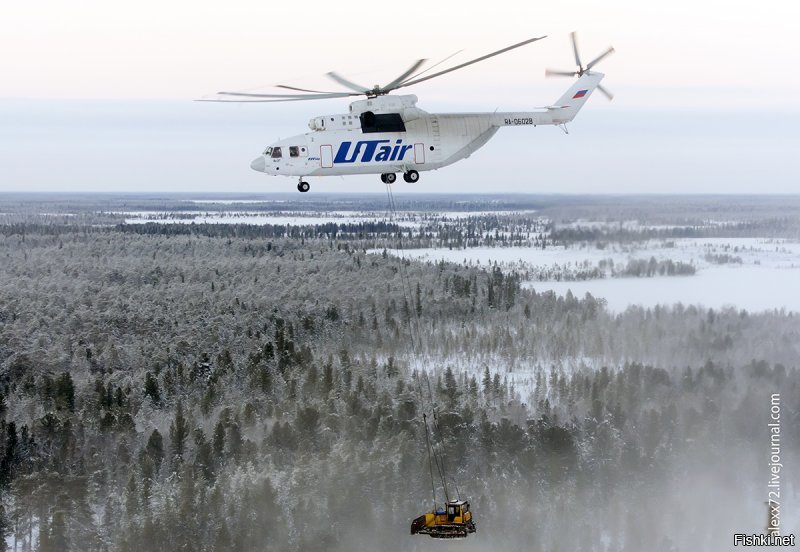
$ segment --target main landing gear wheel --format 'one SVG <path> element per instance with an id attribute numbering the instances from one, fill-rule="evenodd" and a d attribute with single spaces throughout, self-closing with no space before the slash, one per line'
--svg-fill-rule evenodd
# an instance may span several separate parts
<path id="1" fill-rule="evenodd" d="M 309 191 L 310 187 L 309 183 L 304 181 L 300 181 L 297 186 L 298 191 L 299 191 L 304 193 Z"/>
<path id="2" fill-rule="evenodd" d="M 419 179 L 419 173 L 415 170 L 411 170 L 403 174 L 404 180 L 408 183 L 416 183 Z"/>
<path id="3" fill-rule="evenodd" d="M 383 183 L 388 184 L 393 184 L 396 180 L 396 174 L 394 173 L 383 173 L 380 178 Z"/>

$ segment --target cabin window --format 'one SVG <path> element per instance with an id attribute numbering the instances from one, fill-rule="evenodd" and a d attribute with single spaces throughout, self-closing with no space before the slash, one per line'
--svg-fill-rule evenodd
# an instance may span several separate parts
<path id="1" fill-rule="evenodd" d="M 300 155 L 304 157 L 308 156 L 307 155 L 307 148 L 301 146 L 300 149 Z"/>
<path id="2" fill-rule="evenodd" d="M 400 114 L 395 113 L 389 114 L 376 114 L 370 111 L 366 111 L 359 116 L 363 133 L 390 132 L 405 132 L 406 130 L 404 123 Z"/>
<path id="3" fill-rule="evenodd" d="M 299 157 L 299 147 L 297 146 L 291 146 L 290 145 L 289 150 L 290 157 Z"/>
<path id="4" fill-rule="evenodd" d="M 283 157 L 282 156 L 281 147 L 273 147 L 272 149 L 271 156 L 274 159 Z"/>

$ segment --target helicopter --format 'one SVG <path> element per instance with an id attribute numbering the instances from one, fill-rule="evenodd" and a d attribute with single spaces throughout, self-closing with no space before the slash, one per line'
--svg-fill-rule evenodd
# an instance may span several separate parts
<path id="1" fill-rule="evenodd" d="M 384 184 L 393 184 L 400 172 L 407 183 L 417 183 L 421 172 L 440 169 L 468 157 L 487 143 L 501 127 L 556 125 L 567 131 L 566 124 L 573 120 L 596 88 L 612 100 L 613 95 L 599 84 L 605 75 L 591 69 L 614 51 L 612 46 L 584 66 L 579 56 L 576 35 L 573 31 L 571 38 L 577 71 L 546 70 L 545 76 L 579 77 L 553 104 L 532 111 L 469 113 L 429 113 L 417 107 L 418 97 L 412 94 L 394 95 L 390 93 L 443 75 L 540 40 L 547 37 L 535 37 L 432 74 L 424 75 L 442 62 L 418 73 L 427 60 L 419 59 L 400 75 L 386 85 L 369 88 L 351 81 L 334 72 L 327 73 L 327 77 L 350 91 L 320 91 L 284 85 L 276 86 L 294 93 L 266 94 L 235 92 L 217 92 L 224 98 L 200 100 L 226 102 L 285 102 L 367 96 L 350 104 L 348 112 L 314 117 L 307 123 L 311 131 L 271 143 L 250 165 L 253 170 L 275 176 L 298 177 L 297 189 L 301 192 L 309 192 L 308 177 L 378 174 Z"/>

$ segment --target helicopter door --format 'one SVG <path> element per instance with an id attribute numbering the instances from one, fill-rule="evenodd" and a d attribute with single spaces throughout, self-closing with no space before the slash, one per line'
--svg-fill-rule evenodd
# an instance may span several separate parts
<path id="1" fill-rule="evenodd" d="M 420 143 L 416 143 L 414 146 L 414 159 L 416 164 L 425 164 L 425 155 L 424 144 Z"/>
<path id="2" fill-rule="evenodd" d="M 320 145 L 320 150 L 321 168 L 332 168 L 333 166 L 332 145 Z"/>

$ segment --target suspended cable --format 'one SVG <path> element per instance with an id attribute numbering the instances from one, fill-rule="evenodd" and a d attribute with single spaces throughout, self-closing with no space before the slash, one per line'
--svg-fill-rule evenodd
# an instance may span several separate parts
<path id="1" fill-rule="evenodd" d="M 442 451 L 438 451 L 431 443 L 428 427 L 421 381 L 422 375 L 422 367 L 418 366 L 416 370 L 417 374 L 417 384 L 423 415 L 429 459 L 429 467 L 432 483 L 434 506 L 436 501 L 435 486 L 433 475 L 433 464 L 435 464 L 447 502 L 451 501 L 447 485 L 446 464 L 443 451 L 444 445 L 443 435 L 438 420 L 435 398 L 432 389 L 429 375 L 426 370 L 424 375 L 428 392 L 428 400 L 434 419 L 434 430 L 438 431 L 440 444 Z M 409 318 L 409 331 L 414 359 L 419 359 L 418 342 L 420 350 L 422 341 L 420 334 L 421 322 L 420 313 L 413 301 L 411 290 L 411 283 L 406 264 L 402 240 L 403 240 L 402 230 L 398 231 L 398 246 L 401 264 L 400 269 L 400 277 L 403 294 L 408 308 L 413 310 L 413 321 Z M 397 208 L 391 185 L 386 183 L 387 195 L 389 206 L 389 222 L 394 222 L 397 217 Z M 456 492 L 460 498 L 460 494 L 456 484 Z"/>
<path id="2" fill-rule="evenodd" d="M 434 423 L 434 427 L 438 430 L 439 434 L 439 441 L 441 444 L 442 448 L 444 448 L 444 441 L 440 426 L 438 421 L 438 417 L 436 408 L 434 406 L 433 413 Z M 446 474 L 444 456 L 442 451 L 442 479 L 445 492 L 449 502 L 449 493 L 447 488 L 446 479 Z"/>
<path id="3" fill-rule="evenodd" d="M 396 218 L 397 211 L 391 187 L 391 184 L 387 183 L 386 186 L 388 202 L 389 205 L 388 216 L 390 224 L 394 222 Z M 401 263 L 401 285 L 403 290 L 404 298 L 406 297 L 405 283 L 403 280 L 403 275 L 404 257 L 402 245 L 402 232 L 399 238 L 399 244 Z M 421 374 L 419 370 L 415 369 L 417 376 L 417 383 L 420 406 L 424 408 L 424 399 L 421 382 Z M 413 358 L 417 359 L 417 351 L 414 338 L 413 329 L 410 334 Z M 427 423 L 426 425 L 426 434 L 427 432 Z"/>
<path id="4" fill-rule="evenodd" d="M 430 475 L 431 479 L 432 495 L 433 499 L 433 509 L 435 512 L 436 506 L 436 499 L 435 484 L 431 456 L 431 446 L 429 437 L 428 426 L 425 412 L 423 413 L 423 417 L 425 428 L 426 440 L 428 452 L 429 466 Z"/>

